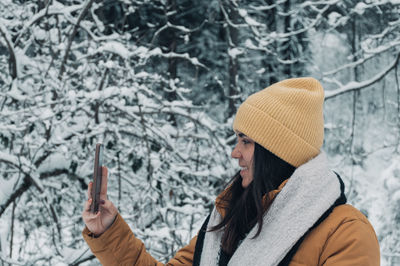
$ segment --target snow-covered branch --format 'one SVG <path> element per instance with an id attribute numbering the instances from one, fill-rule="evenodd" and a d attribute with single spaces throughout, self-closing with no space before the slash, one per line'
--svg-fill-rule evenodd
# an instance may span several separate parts
<path id="1" fill-rule="evenodd" d="M 82 238 L 81 207 L 86 198 L 87 186 L 92 177 L 94 145 L 99 142 L 105 144 L 105 163 L 109 170 L 108 195 L 146 243 L 157 243 L 149 246 L 149 251 L 163 262 L 197 230 L 219 191 L 237 170 L 237 164 L 229 156 L 235 141 L 231 126 L 236 109 L 245 97 L 277 81 L 291 77 L 309 75 L 320 77 L 337 90 L 326 91 L 327 100 L 349 91 L 360 90 L 352 97 L 343 97 L 340 104 L 355 107 L 352 111 L 341 107 L 340 118 L 336 118 L 337 112 L 326 117 L 326 149 L 337 156 L 344 170 L 362 176 L 369 166 L 355 167 L 354 163 L 361 165 L 366 157 L 391 152 L 398 146 L 398 86 L 392 74 L 399 65 L 398 51 L 400 36 L 396 1 L 365 1 L 361 4 L 341 0 L 273 1 L 223 0 L 194 2 L 189 0 L 163 2 L 157 1 L 96 1 L 92 0 L 56 1 L 27 1 L 0 0 L 0 40 L 4 49 L 0 56 L 0 222 L 9 221 L 11 212 L 15 225 L 12 258 L 18 263 L 16 251 L 27 265 L 50 264 L 64 264 L 77 265 L 93 258 Z M 378 233 L 384 243 L 386 229 L 397 230 L 388 217 Z M 16 58 L 16 76 L 9 70 L 12 52 Z M 371 134 L 350 134 L 353 144 L 349 145 L 348 130 L 367 132 Z M 376 209 L 360 203 L 372 218 Z M 337 110 L 336 101 L 326 103 L 328 111 Z M 349 147 L 361 155 L 347 157 Z M 386 133 L 378 147 L 373 140 Z M 397 202 L 386 203 L 391 209 L 398 210 Z M 372 85 L 377 89 L 366 91 L 362 89 Z M 374 133 L 372 127 L 386 128 Z M 397 254 L 400 249 L 393 246 L 393 254 Z M 387 187 L 394 191 L 393 181 Z M 351 187 L 360 192 L 357 184 Z M 6 242 L 2 255 L 5 259 Z M 369 193 L 356 193 L 361 197 Z"/>
<path id="2" fill-rule="evenodd" d="M 153 45 L 155 40 L 161 32 L 169 28 L 172 28 L 180 31 L 187 34 L 192 33 L 199 30 L 204 25 L 206 21 L 204 20 L 198 27 L 191 29 L 187 28 L 187 27 L 179 25 L 175 25 L 171 23 L 168 20 L 167 23 L 163 26 L 161 27 L 155 32 L 151 41 L 151 45 L 152 43 Z"/>
<path id="3" fill-rule="evenodd" d="M 5 41 L 10 55 L 9 66 L 10 74 L 12 78 L 12 79 L 16 79 L 18 75 L 17 70 L 17 61 L 14 49 L 14 46 L 12 42 L 11 37 L 7 29 L 4 25 L 2 19 L 0 19 L 0 33 L 2 37 L 3 37 Z"/>
<path id="4" fill-rule="evenodd" d="M 325 99 L 328 99 L 333 98 L 339 95 L 350 92 L 355 90 L 359 90 L 369 86 L 377 82 L 383 78 L 392 70 L 396 67 L 399 62 L 400 57 L 400 53 L 396 55 L 396 59 L 386 68 L 376 75 L 370 79 L 366 80 L 362 82 L 351 82 L 344 86 L 340 88 L 334 90 L 326 91 L 325 94 Z"/>
<path id="5" fill-rule="evenodd" d="M 91 5 L 94 1 L 95 0 L 87 0 L 85 3 L 83 8 L 81 12 L 78 17 L 76 24 L 75 24 L 71 33 L 68 37 L 68 41 L 64 55 L 62 60 L 60 69 L 58 77 L 61 79 L 65 70 L 65 66 L 71 47 L 73 39 L 74 39 L 80 24 L 82 20 L 88 11 Z"/>
<path id="6" fill-rule="evenodd" d="M 29 263 L 22 261 L 17 260 L 10 258 L 7 256 L 3 254 L 4 253 L 0 251 L 0 258 L 3 263 L 11 266 L 14 265 L 19 265 L 23 266 L 30 265 Z"/>
<path id="7" fill-rule="evenodd" d="M 230 27 L 237 28 L 244 27 L 248 27 L 248 25 L 246 24 L 236 24 L 230 19 L 229 15 L 225 9 L 223 2 L 222 1 L 224 0 L 217 0 L 219 1 L 219 5 L 224 17 L 226 22 L 227 22 Z"/>
<path id="8" fill-rule="evenodd" d="M 33 16 L 25 23 L 23 27 L 19 32 L 14 43 L 15 47 L 16 46 L 18 45 L 20 40 L 23 35 L 30 27 L 43 18 L 49 15 L 65 15 L 69 13 L 75 12 L 80 9 L 84 6 L 82 4 L 78 5 L 67 6 L 67 7 L 58 2 L 56 2 L 57 4 L 53 6 L 49 6 L 49 8 L 47 9 L 43 9 Z"/>
<path id="9" fill-rule="evenodd" d="M 187 60 L 192 64 L 195 66 L 201 67 L 207 70 L 208 70 L 207 66 L 206 66 L 198 61 L 198 59 L 194 57 L 189 57 L 191 56 L 187 53 L 182 54 L 173 52 L 165 53 L 162 52 L 160 48 L 156 48 L 150 51 L 149 50 L 148 56 L 160 56 L 166 58 L 177 58 Z"/>
<path id="10" fill-rule="evenodd" d="M 365 50 L 366 56 L 359 59 L 353 62 L 346 64 L 343 65 L 333 70 L 329 71 L 323 73 L 323 76 L 328 76 L 333 75 L 343 70 L 349 69 L 353 69 L 363 64 L 381 54 L 388 51 L 393 48 L 400 45 L 400 41 L 396 40 L 397 41 L 388 42 L 390 43 L 385 45 L 379 46 L 379 48 L 378 49 L 370 50 Z"/>

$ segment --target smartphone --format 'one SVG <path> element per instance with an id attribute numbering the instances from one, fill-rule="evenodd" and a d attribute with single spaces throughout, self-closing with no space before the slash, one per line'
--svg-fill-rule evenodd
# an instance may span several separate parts
<path id="1" fill-rule="evenodd" d="M 93 183 L 91 194 L 92 198 L 92 203 L 90 209 L 91 213 L 97 213 L 99 209 L 100 199 L 100 195 L 102 183 L 102 176 L 103 154 L 103 145 L 99 143 L 95 145 L 97 146 L 96 147 L 94 164 Z"/>

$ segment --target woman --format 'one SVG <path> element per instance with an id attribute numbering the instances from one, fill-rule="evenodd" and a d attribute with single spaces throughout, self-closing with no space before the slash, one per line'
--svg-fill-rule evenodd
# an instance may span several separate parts
<path id="1" fill-rule="evenodd" d="M 323 112 L 324 92 L 319 82 L 312 78 L 297 78 L 282 81 L 252 95 L 239 107 L 233 126 L 238 141 L 232 153 L 241 168 L 228 187 L 218 196 L 214 209 L 204 223 L 198 234 L 167 263 L 167 265 L 364 265 L 380 265 L 379 245 L 374 230 L 364 215 L 346 202 L 343 183 L 338 175 L 328 169 L 325 154 L 319 151 L 323 143 L 324 128 L 323 123 Z M 98 214 L 89 213 L 91 184 L 89 184 L 88 194 L 89 198 L 84 207 L 83 218 L 86 225 L 83 235 L 94 254 L 105 265 L 162 265 L 147 253 L 142 242 L 135 237 L 112 203 L 106 199 L 106 186 L 102 192 L 102 207 Z M 104 175 L 108 176 L 105 168 Z"/>

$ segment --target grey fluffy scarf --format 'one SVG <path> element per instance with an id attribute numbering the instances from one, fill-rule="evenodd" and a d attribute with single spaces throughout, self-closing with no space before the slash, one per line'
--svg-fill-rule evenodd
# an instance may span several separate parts
<path id="1" fill-rule="evenodd" d="M 288 181 L 282 190 L 276 197 L 268 211 L 263 218 L 263 226 L 260 235 L 254 239 L 252 239 L 257 230 L 257 225 L 253 228 L 234 253 L 229 262 L 228 266 L 257 265 L 277 265 L 294 245 L 333 204 L 340 195 L 340 183 L 334 172 L 330 171 L 328 168 L 325 155 L 322 151 L 318 156 L 297 168 Z M 222 231 L 206 232 L 200 263 L 201 266 L 209 266 L 218 265 L 218 256 L 222 235 Z M 208 226 L 208 230 L 217 224 L 221 221 L 221 217 L 215 207 L 211 214 Z"/>

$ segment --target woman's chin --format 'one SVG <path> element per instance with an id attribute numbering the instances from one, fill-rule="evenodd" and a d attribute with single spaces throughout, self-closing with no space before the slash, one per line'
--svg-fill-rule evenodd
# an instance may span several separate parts
<path id="1" fill-rule="evenodd" d="M 242 186 L 243 188 L 247 188 L 249 184 L 250 184 L 252 180 L 247 179 L 249 178 L 243 178 L 242 176 Z"/>

